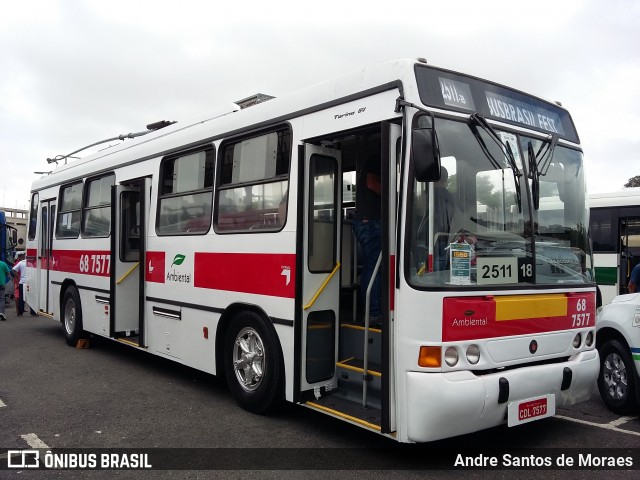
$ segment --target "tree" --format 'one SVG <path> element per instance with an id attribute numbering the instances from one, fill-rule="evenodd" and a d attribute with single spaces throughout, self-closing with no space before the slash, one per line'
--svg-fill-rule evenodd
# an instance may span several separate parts
<path id="1" fill-rule="evenodd" d="M 636 187 L 640 187 L 640 175 L 630 178 L 628 181 L 624 186 L 626 188 Z"/>

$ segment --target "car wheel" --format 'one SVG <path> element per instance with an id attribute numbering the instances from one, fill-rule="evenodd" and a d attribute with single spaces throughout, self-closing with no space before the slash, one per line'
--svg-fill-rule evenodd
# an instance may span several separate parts
<path id="1" fill-rule="evenodd" d="M 621 414 L 631 413 L 637 408 L 636 389 L 637 376 L 629 348 L 619 340 L 608 340 L 599 348 L 600 360 L 600 372 L 598 378 L 598 387 L 602 398 L 607 407 L 613 412 Z"/>
<path id="2" fill-rule="evenodd" d="M 75 346 L 83 334 L 82 311 L 78 292 L 75 287 L 69 287 L 65 292 L 62 305 L 62 321 L 65 338 L 68 345 Z"/>
<path id="3" fill-rule="evenodd" d="M 227 331 L 225 336 L 224 359 L 225 372 L 228 384 L 233 397 L 243 408 L 254 413 L 262 413 L 275 407 L 279 404 L 282 398 L 282 379 L 283 371 L 280 351 L 271 329 L 269 329 L 263 317 L 253 312 L 247 311 L 236 316 Z"/>

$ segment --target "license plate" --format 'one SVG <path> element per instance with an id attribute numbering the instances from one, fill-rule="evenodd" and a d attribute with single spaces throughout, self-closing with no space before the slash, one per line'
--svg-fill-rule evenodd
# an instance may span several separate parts
<path id="1" fill-rule="evenodd" d="M 508 425 L 509 427 L 526 423 L 555 415 L 555 395 L 552 394 L 524 400 L 516 402 L 510 402 L 508 405 Z"/>

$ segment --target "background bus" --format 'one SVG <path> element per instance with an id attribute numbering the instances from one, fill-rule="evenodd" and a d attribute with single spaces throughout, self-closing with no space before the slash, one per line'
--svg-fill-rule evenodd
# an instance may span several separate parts
<path id="1" fill-rule="evenodd" d="M 17 241 L 17 232 L 15 227 L 8 224 L 5 214 L 5 212 L 0 210 L 0 260 L 6 263 L 11 269 L 15 261 L 16 252 L 15 248 Z M 13 297 L 13 282 L 10 278 L 5 287 L 5 298 L 0 299 L 3 302 Z M 1 277 L 0 281 L 5 281 L 5 279 Z"/>
<path id="2" fill-rule="evenodd" d="M 5 213 L 5 208 L 0 211 L 0 259 L 11 266 L 13 265 L 15 258 L 15 254 L 19 236 L 18 231 L 12 218 Z M 23 250 L 24 248 L 24 239 L 26 239 L 26 234 L 23 237 Z M 8 213 L 12 213 L 10 209 Z"/>
<path id="3" fill-rule="evenodd" d="M 640 188 L 630 188 L 615 192 L 593 194 L 589 195 L 590 213 L 590 230 L 593 246 L 596 280 L 601 292 L 603 304 L 608 304 L 615 296 L 628 293 L 628 285 L 631 272 L 634 266 L 640 262 Z"/>
<path id="4" fill-rule="evenodd" d="M 6 225 L 13 227 L 15 230 L 15 238 L 13 241 L 16 251 L 24 251 L 26 248 L 27 230 L 28 210 L 14 208 L 0 207 L 0 210 L 4 211 Z"/>
<path id="5" fill-rule="evenodd" d="M 88 335 L 99 335 L 209 373 L 226 376 L 234 400 L 250 412 L 265 412 L 285 399 L 402 442 L 426 442 L 508 423 L 509 427 L 553 415 L 558 408 L 589 399 L 600 363 L 594 346 L 595 290 L 590 261 L 582 150 L 571 117 L 562 106 L 491 82 L 427 65 L 423 59 L 405 59 L 373 66 L 246 108 L 231 103 L 206 117 L 146 132 L 146 136 L 66 164 L 33 183 L 27 249 L 27 302 L 41 314 L 61 322 L 66 340 L 72 346 Z M 371 235 L 380 232 L 379 271 L 382 311 L 374 326 L 358 298 L 361 257 L 351 231 L 366 224 Z M 353 217 L 354 191 L 364 172 L 380 171 L 380 213 L 369 218 Z M 561 213 L 537 235 L 540 196 L 555 191 Z M 453 176 L 446 208 L 434 205 L 443 165 Z M 436 217 L 451 213 L 446 229 L 437 226 Z"/>

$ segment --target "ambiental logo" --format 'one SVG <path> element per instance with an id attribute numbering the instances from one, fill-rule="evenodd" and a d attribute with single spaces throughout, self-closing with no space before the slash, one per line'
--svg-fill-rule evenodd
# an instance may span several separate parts
<path id="1" fill-rule="evenodd" d="M 173 270 L 166 273 L 166 282 L 187 283 L 191 283 L 191 272 L 187 273 L 184 273 L 174 268 L 176 266 L 181 266 L 185 262 L 186 256 L 182 254 L 176 254 L 170 267 Z"/>
<path id="2" fill-rule="evenodd" d="M 182 265 L 186 257 L 185 255 L 180 254 L 176 254 L 174 258 L 173 262 L 171 266 L 172 267 L 175 265 Z"/>

